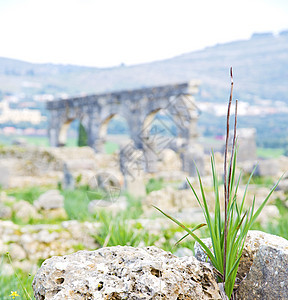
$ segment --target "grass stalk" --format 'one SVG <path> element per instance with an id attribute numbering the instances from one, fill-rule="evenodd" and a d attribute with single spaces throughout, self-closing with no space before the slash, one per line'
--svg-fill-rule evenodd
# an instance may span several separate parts
<path id="1" fill-rule="evenodd" d="M 22 280 L 19 278 L 18 274 L 13 265 L 10 254 L 9 253 L 8 251 L 6 254 L 8 258 L 8 260 L 10 264 L 12 267 L 13 271 L 17 278 L 18 282 L 19 282 L 22 289 L 25 295 L 25 298 L 31 300 L 32 300 L 32 299 L 28 292 L 27 291 L 27 290 L 23 284 Z"/>

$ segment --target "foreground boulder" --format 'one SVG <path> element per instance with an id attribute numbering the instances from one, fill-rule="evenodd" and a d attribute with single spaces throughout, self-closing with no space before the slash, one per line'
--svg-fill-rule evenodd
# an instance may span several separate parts
<path id="1" fill-rule="evenodd" d="M 208 267 L 193 257 L 189 257 L 179 258 L 156 247 L 136 248 L 125 246 L 115 246 L 117 247 L 102 248 L 95 251 L 80 251 L 70 255 L 59 257 L 52 257 L 44 262 L 34 278 L 33 285 L 34 295 L 36 300 L 40 300 L 81 299 L 176 299 L 221 299 L 219 289 L 212 272 Z"/>
<path id="2" fill-rule="evenodd" d="M 249 231 L 245 242 L 241 259 L 237 275 L 237 285 L 241 281 L 237 294 L 237 299 L 247 300 L 262 299 L 288 299 L 288 242 L 286 239 L 273 235 L 259 231 Z M 206 261 L 207 258 L 200 245 L 196 242 L 195 247 L 195 256 L 201 261 Z M 205 239 L 204 241 L 207 246 L 211 247 L 211 239 Z"/>
<path id="3" fill-rule="evenodd" d="M 288 241 L 287 243 L 286 249 L 281 249 L 265 245 L 260 246 L 247 277 L 242 282 L 237 292 L 238 296 L 238 299 L 246 300 L 253 299 L 288 299 Z"/>

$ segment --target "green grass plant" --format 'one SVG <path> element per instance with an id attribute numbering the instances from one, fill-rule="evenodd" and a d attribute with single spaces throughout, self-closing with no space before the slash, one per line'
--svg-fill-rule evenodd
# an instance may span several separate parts
<path id="1" fill-rule="evenodd" d="M 136 229 L 129 225 L 127 221 L 119 215 L 115 217 L 111 214 L 107 213 L 106 214 L 104 210 L 99 213 L 99 220 L 102 225 L 100 232 L 95 238 L 98 243 L 103 247 L 120 245 L 122 246 L 126 245 L 133 246 L 138 246 L 140 242 L 140 235 Z"/>
<path id="2" fill-rule="evenodd" d="M 17 291 L 20 297 L 16 297 L 15 299 L 23 300 L 34 299 L 33 295 L 32 286 L 33 277 L 28 274 L 22 273 L 21 274 L 19 270 L 19 279 L 18 278 L 14 275 L 9 275 L 9 276 L 0 273 L 0 300 L 11 300 L 11 291 Z M 22 286 L 25 287 L 27 294 L 22 290 Z M 20 284 L 19 280 L 20 278 L 22 285 Z M 29 294 L 30 298 L 26 295 Z"/>
<path id="3" fill-rule="evenodd" d="M 135 197 L 132 195 L 128 193 L 125 193 L 124 196 L 126 197 L 127 201 L 127 208 L 122 214 L 125 219 L 136 219 L 140 218 L 143 212 L 142 201 L 141 197 Z"/>
<path id="4" fill-rule="evenodd" d="M 148 194 L 152 192 L 152 191 L 156 191 L 161 190 L 164 186 L 163 178 L 158 179 L 152 178 L 150 178 L 146 185 L 146 193 Z"/>
<path id="5" fill-rule="evenodd" d="M 88 213 L 88 205 L 90 201 L 88 196 L 87 195 L 87 190 L 83 189 L 77 189 L 73 190 L 65 190 L 61 191 L 61 193 L 64 197 L 64 207 L 69 219 L 71 220 L 86 221 L 93 221 L 92 215 Z"/>
<path id="6" fill-rule="evenodd" d="M 0 259 L 0 300 L 9 300 L 13 299 L 13 292 L 16 292 L 20 296 L 15 296 L 15 299 L 31 300 L 34 299 L 33 294 L 32 285 L 33 277 L 29 274 L 26 273 L 21 270 L 16 270 L 13 265 L 9 253 L 5 254 L 7 255 L 2 255 Z M 11 275 L 7 275 L 3 273 L 3 267 L 4 261 L 8 261 L 12 268 L 14 273 Z"/>
<path id="7" fill-rule="evenodd" d="M 285 149 L 283 148 L 265 148 L 257 147 L 257 156 L 263 158 L 277 158 L 283 155 L 285 155 Z"/>
<path id="8" fill-rule="evenodd" d="M 30 203 L 31 204 L 33 204 L 34 201 L 39 198 L 39 196 L 45 192 L 50 188 L 46 187 L 43 187 L 33 186 L 35 187 L 17 188 L 10 189 L 6 191 L 9 196 L 14 196 L 18 201 L 20 200 L 24 200 Z"/>
<path id="9" fill-rule="evenodd" d="M 272 234 L 288 239 L 288 207 L 279 199 L 277 199 L 275 203 L 275 204 L 279 211 L 279 215 L 280 216 L 275 219 L 271 220 L 271 219 L 266 222 L 264 223 L 266 224 L 261 225 L 257 223 L 254 225 L 256 230 L 262 230 L 268 233 Z"/>
<path id="10" fill-rule="evenodd" d="M 250 183 L 251 184 L 265 187 L 269 187 L 274 184 L 274 179 L 272 177 L 268 176 L 255 176 L 255 175 L 251 178 Z M 242 183 L 247 184 L 248 181 L 250 177 L 251 176 L 247 174 L 243 174 L 242 179 Z"/>
<path id="11" fill-rule="evenodd" d="M 209 258 L 213 266 L 218 277 L 219 282 L 223 282 L 226 295 L 230 299 L 232 296 L 239 264 L 248 230 L 249 230 L 261 212 L 278 183 L 273 188 L 257 210 L 255 208 L 255 196 L 253 200 L 252 206 L 247 209 L 245 207 L 245 200 L 253 173 L 253 171 L 248 180 L 242 200 L 237 198 L 237 193 L 240 183 L 241 175 L 236 179 L 236 159 L 237 155 L 236 146 L 237 105 L 237 100 L 235 107 L 234 135 L 230 159 L 229 168 L 227 168 L 228 146 L 230 126 L 230 111 L 232 99 L 233 85 L 232 68 L 231 70 L 231 89 L 227 115 L 227 124 L 226 143 L 224 161 L 224 217 L 220 203 L 219 186 L 219 182 L 215 166 L 215 161 L 214 154 L 211 155 L 211 161 L 215 207 L 214 212 L 209 207 L 209 202 L 205 195 L 204 188 L 199 171 L 197 170 L 200 189 L 200 195 L 197 194 L 194 188 L 188 180 L 188 182 L 197 201 L 202 210 L 205 217 L 206 223 L 199 224 L 192 229 L 190 229 L 182 223 L 164 212 L 159 208 L 155 207 L 163 214 L 184 229 L 187 233 L 179 242 L 189 235 L 193 237 L 200 245 Z M 194 233 L 197 229 L 207 225 L 212 245 L 212 250 Z"/>
<path id="12" fill-rule="evenodd" d="M 106 142 L 104 146 L 105 152 L 107 154 L 112 154 L 116 152 L 118 149 L 119 151 L 119 145 L 116 143 L 111 141 L 107 141 L 109 142 Z"/>

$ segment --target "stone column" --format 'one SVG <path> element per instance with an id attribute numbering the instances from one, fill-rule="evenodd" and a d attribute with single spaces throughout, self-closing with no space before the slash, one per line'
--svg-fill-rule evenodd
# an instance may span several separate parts
<path id="1" fill-rule="evenodd" d="M 104 143 L 103 139 L 100 138 L 99 133 L 100 127 L 100 123 L 95 120 L 92 120 L 89 124 L 87 135 L 88 135 L 88 146 L 89 146 L 95 150 L 95 152 L 100 153 L 104 153 Z"/>
<path id="2" fill-rule="evenodd" d="M 153 142 L 153 137 L 151 140 L 148 136 L 147 138 L 144 138 L 143 143 L 143 148 L 146 165 L 146 172 L 152 173 L 156 173 L 158 170 L 158 165 L 157 167 L 158 161 L 157 145 L 154 140 Z"/>
<path id="3" fill-rule="evenodd" d="M 95 152 L 100 153 L 105 153 L 105 139 L 101 137 L 100 133 L 101 121 L 99 112 L 94 112 L 92 111 L 88 116 L 87 134 L 88 140 L 88 146 L 89 146 L 95 150 Z"/>
<path id="4" fill-rule="evenodd" d="M 48 131 L 49 139 L 49 143 L 51 147 L 58 147 L 59 145 L 58 138 L 59 140 L 59 132 L 60 132 L 59 128 L 49 128 Z"/>
<path id="5" fill-rule="evenodd" d="M 189 176 L 197 176 L 196 166 L 201 175 L 205 174 L 204 173 L 204 152 L 203 148 L 199 145 L 197 140 L 198 136 L 198 131 L 197 124 L 199 113 L 195 104 L 195 100 L 193 96 L 189 95 L 183 95 L 179 101 L 184 110 L 186 109 L 182 116 L 181 124 L 185 125 L 182 131 L 185 135 L 184 137 L 186 141 L 182 146 L 181 156 L 183 165 L 183 171 L 188 172 Z"/>
<path id="6" fill-rule="evenodd" d="M 134 143 L 135 148 L 138 149 L 143 149 L 143 145 L 142 138 L 144 134 L 142 120 L 141 116 L 139 116 L 139 111 L 137 112 L 131 112 L 131 114 L 129 118 L 127 118 L 128 126 L 129 126 L 130 136 L 131 139 Z"/>
<path id="7" fill-rule="evenodd" d="M 201 176 L 205 174 L 204 169 L 204 152 L 202 147 L 198 144 L 194 144 L 193 146 L 187 147 L 185 151 L 181 154 L 182 164 L 183 162 L 183 171 L 187 172 L 189 175 L 193 177 L 197 176 L 197 175 L 196 166 Z"/>
<path id="8" fill-rule="evenodd" d="M 237 161 L 240 162 L 251 161 L 255 161 L 257 160 L 257 156 L 256 135 L 256 129 L 254 128 L 241 128 L 237 130 L 237 138 L 238 146 Z M 232 137 L 234 133 L 230 132 L 230 137 Z"/>
<path id="9" fill-rule="evenodd" d="M 59 138 L 61 126 L 61 120 L 60 113 L 56 111 L 51 111 L 50 114 L 49 124 L 48 133 L 49 139 L 49 143 L 51 147 L 58 147 L 59 145 Z"/>

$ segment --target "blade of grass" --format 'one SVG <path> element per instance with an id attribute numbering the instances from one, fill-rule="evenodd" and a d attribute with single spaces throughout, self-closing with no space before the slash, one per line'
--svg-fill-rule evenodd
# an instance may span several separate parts
<path id="1" fill-rule="evenodd" d="M 202 227 L 208 225 L 204 223 L 202 223 L 196 226 L 192 229 L 191 228 L 191 232 L 192 232 Z M 191 234 L 188 233 L 186 234 L 175 243 L 175 247 L 177 245 L 188 236 Z"/>
<path id="2" fill-rule="evenodd" d="M 201 246 L 205 251 L 209 258 L 213 264 L 213 265 L 218 266 L 218 265 L 217 261 L 216 261 L 214 256 L 210 250 L 203 242 L 200 238 L 195 235 L 192 231 L 179 221 L 171 216 L 167 214 L 157 207 L 153 205 L 153 207 L 157 209 L 160 212 L 178 225 L 190 234 Z"/>
<path id="3" fill-rule="evenodd" d="M 283 174 L 271 190 L 267 197 L 265 199 L 257 210 L 253 216 L 251 220 L 251 225 L 252 225 L 261 212 L 265 205 L 269 199 L 271 195 L 274 191 L 278 185 L 280 181 L 284 175 L 285 174 Z"/>

